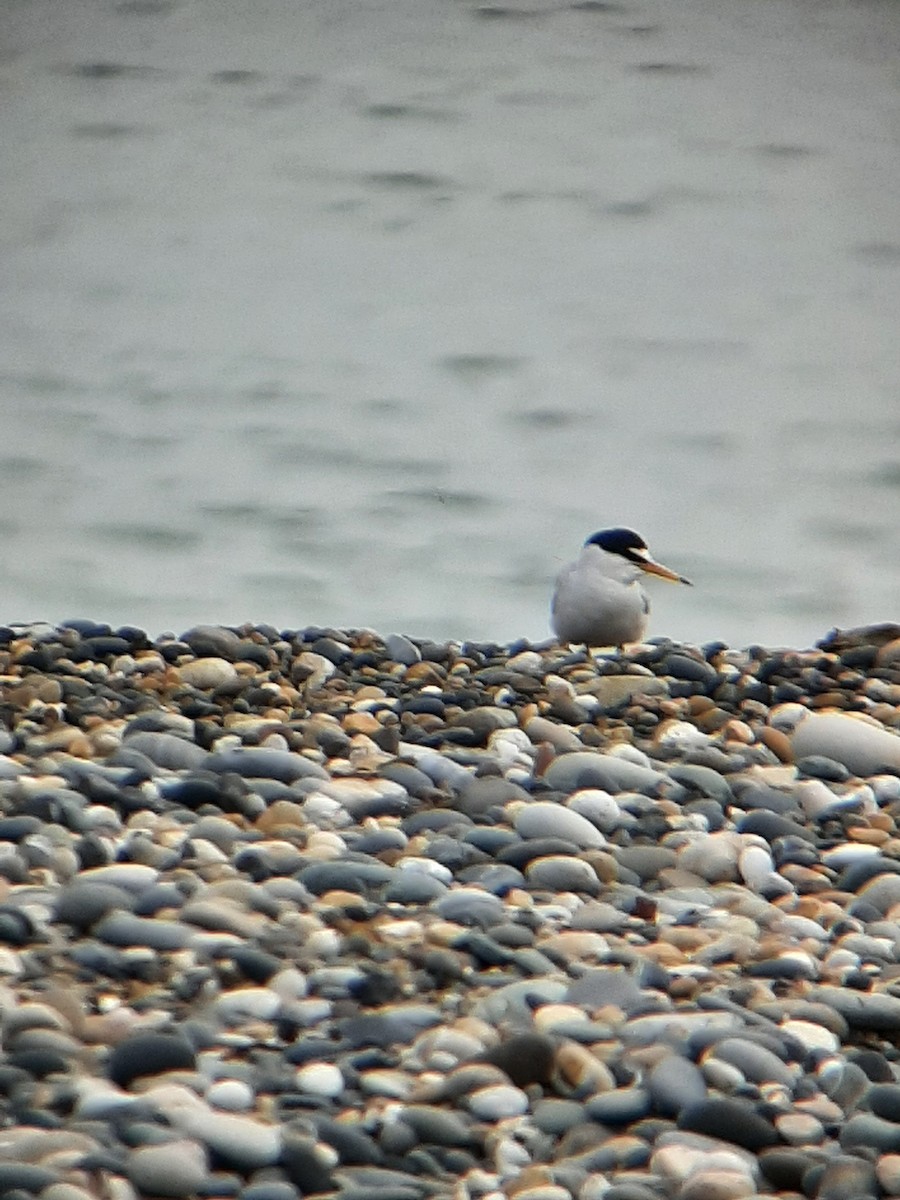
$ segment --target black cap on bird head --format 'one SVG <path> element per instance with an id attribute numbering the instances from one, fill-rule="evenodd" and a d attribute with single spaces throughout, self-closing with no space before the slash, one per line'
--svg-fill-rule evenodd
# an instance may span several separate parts
<path id="1" fill-rule="evenodd" d="M 610 553 L 615 553 L 627 558 L 633 557 L 628 551 L 642 551 L 646 553 L 647 547 L 642 537 L 634 531 L 623 527 L 617 527 L 599 531 L 593 534 L 586 540 L 585 545 L 593 544 Z"/>

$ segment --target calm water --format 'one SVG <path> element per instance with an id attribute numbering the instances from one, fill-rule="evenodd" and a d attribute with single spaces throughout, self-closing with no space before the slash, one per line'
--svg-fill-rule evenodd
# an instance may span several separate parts
<path id="1" fill-rule="evenodd" d="M 621 3 L 286 0 L 7 0 L 0 21 L 0 243 L 0 532 L 4 549 L 0 621 L 86 616 L 177 631 L 199 621 L 345 624 L 445 638 L 545 638 L 550 581 L 588 533 L 609 523 L 635 526 L 662 560 L 695 579 L 695 589 L 655 588 L 652 631 L 687 639 L 808 645 L 832 626 L 900 618 L 900 153 L 900 4 L 813 0 L 625 0 Z"/>

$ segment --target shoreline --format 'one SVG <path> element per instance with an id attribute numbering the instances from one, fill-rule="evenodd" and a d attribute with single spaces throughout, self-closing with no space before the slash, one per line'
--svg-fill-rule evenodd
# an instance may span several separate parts
<path id="1" fill-rule="evenodd" d="M 177 638 L 85 622 L 0 628 L 0 1022 L 6 1059 L 0 1070 L 5 1122 L 0 1184 L 49 1200 L 198 1195 L 278 1200 L 319 1194 L 349 1200 L 710 1200 L 756 1196 L 900 1194 L 900 625 L 831 632 L 812 650 L 683 646 L 661 640 L 592 661 L 549 644 L 455 645 L 356 631 L 199 626 Z"/>

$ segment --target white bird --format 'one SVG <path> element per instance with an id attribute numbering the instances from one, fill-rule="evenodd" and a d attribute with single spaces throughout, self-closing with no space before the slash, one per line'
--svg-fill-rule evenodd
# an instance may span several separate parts
<path id="1" fill-rule="evenodd" d="M 597 532 L 587 539 L 577 560 L 566 566 L 557 577 L 551 608 L 551 624 L 560 643 L 585 644 L 587 648 L 609 646 L 623 647 L 627 643 L 640 642 L 643 638 L 649 616 L 649 601 L 639 581 L 645 573 L 689 585 L 689 580 L 657 562 L 651 557 L 644 541 L 637 533 L 625 528 L 613 528 Z"/>

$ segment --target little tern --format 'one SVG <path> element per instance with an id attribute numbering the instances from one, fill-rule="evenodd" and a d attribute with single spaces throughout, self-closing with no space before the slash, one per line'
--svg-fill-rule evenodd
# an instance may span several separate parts
<path id="1" fill-rule="evenodd" d="M 589 652 L 594 647 L 616 646 L 620 649 L 627 643 L 640 642 L 643 638 L 649 616 L 649 601 L 639 581 L 645 573 L 685 585 L 691 582 L 654 560 L 640 535 L 626 528 L 613 528 L 596 532 L 587 539 L 577 560 L 566 566 L 557 577 L 551 608 L 551 621 L 555 634 L 561 643 L 584 644 Z"/>

